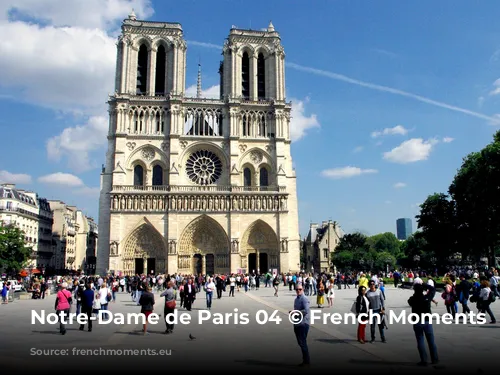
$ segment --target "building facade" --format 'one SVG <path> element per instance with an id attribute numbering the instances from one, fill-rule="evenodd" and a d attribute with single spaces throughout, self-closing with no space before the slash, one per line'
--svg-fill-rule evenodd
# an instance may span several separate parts
<path id="1" fill-rule="evenodd" d="M 77 210 L 75 206 L 70 206 L 61 201 L 53 200 L 49 200 L 49 204 L 53 212 L 53 217 L 54 221 L 52 229 L 53 235 L 53 240 L 55 248 L 56 266 L 56 270 L 78 270 L 78 259 L 80 258 L 77 253 L 77 236 L 78 227 L 76 221 L 76 214 Z"/>
<path id="2" fill-rule="evenodd" d="M 311 222 L 309 231 L 302 244 L 303 258 L 303 269 L 307 272 L 311 271 L 316 272 L 328 272 L 332 271 L 332 254 L 345 233 L 337 222 L 329 220 L 330 221 L 323 221 L 321 225 L 319 225 Z"/>
<path id="3" fill-rule="evenodd" d="M 101 175 L 101 185 L 97 273 L 120 271 L 126 274 L 176 272 L 187 274 L 214 273 L 276 269 L 283 272 L 300 269 L 300 256 L 295 173 L 290 152 L 290 118 L 291 104 L 285 101 L 284 52 L 279 35 L 271 23 L 266 31 L 232 29 L 223 47 L 223 60 L 220 65 L 221 95 L 219 99 L 202 99 L 200 77 L 197 98 L 185 98 L 186 60 L 186 44 L 180 24 L 140 21 L 132 14 L 123 23 L 117 47 L 116 92 L 109 99 L 110 122 L 106 162 Z"/>
<path id="4" fill-rule="evenodd" d="M 409 238 L 412 234 L 413 233 L 412 228 L 412 220 L 408 218 L 400 218 L 396 220 L 397 232 L 397 238 L 400 240 L 405 240 Z"/>
<path id="5" fill-rule="evenodd" d="M 4 225 L 14 225 L 24 232 L 26 245 L 32 248 L 33 252 L 27 266 L 29 268 L 42 268 L 53 267 L 55 263 L 51 239 L 52 213 L 46 199 L 41 198 L 35 193 L 16 188 L 14 184 L 2 184 L 0 187 L 0 221 Z"/>

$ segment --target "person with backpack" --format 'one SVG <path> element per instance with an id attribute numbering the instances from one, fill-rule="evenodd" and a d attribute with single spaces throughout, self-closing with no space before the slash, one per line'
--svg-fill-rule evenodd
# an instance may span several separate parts
<path id="1" fill-rule="evenodd" d="M 478 309 L 480 313 L 488 313 L 491 319 L 490 324 L 496 324 L 496 318 L 491 310 L 490 306 L 495 300 L 495 295 L 490 288 L 490 283 L 486 280 L 481 280 L 481 287 L 479 296 L 477 304 Z"/>
<path id="2" fill-rule="evenodd" d="M 455 295 L 453 285 L 450 283 L 446 285 L 445 290 L 441 295 L 445 302 L 446 310 L 447 308 L 447 313 L 450 313 L 453 317 L 454 320 L 455 318 L 456 313 L 455 306 Z"/>

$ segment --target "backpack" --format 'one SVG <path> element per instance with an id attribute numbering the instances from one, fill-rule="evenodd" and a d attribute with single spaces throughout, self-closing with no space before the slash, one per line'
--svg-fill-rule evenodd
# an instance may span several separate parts
<path id="1" fill-rule="evenodd" d="M 496 301 L 496 297 L 494 293 L 491 291 L 490 290 L 488 297 L 488 302 L 491 303 L 495 302 Z"/>

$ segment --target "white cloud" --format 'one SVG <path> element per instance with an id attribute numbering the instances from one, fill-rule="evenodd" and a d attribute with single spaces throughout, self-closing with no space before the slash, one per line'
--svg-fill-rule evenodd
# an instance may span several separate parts
<path id="1" fill-rule="evenodd" d="M 27 174 L 19 174 L 11 173 L 5 170 L 0 170 L 0 183 L 24 184 L 29 184 L 33 181 L 32 180 L 31 176 Z"/>
<path id="2" fill-rule="evenodd" d="M 381 136 L 390 135 L 405 135 L 407 134 L 409 130 L 405 128 L 401 125 L 398 125 L 392 128 L 386 128 L 381 131 L 375 131 L 371 133 L 371 137 L 376 138 Z"/>
<path id="3" fill-rule="evenodd" d="M 94 166 L 89 157 L 88 153 L 106 144 L 107 116 L 101 116 L 106 110 L 107 94 L 114 90 L 114 79 L 116 60 L 116 39 L 121 21 L 126 18 L 133 7 L 138 19 L 144 19 L 154 14 L 149 0 L 94 0 L 78 1 L 56 0 L 3 0 L 0 5 L 0 35 L 6 35 L 10 37 L 0 39 L 0 69 L 2 76 L 0 87 L 7 91 L 14 99 L 53 109 L 62 114 L 77 113 L 88 119 L 87 124 L 65 129 L 61 134 L 48 140 L 47 147 L 49 158 L 56 161 L 62 157 L 69 158 L 68 164 L 76 171 L 86 170 Z M 35 22 L 22 22 L 21 19 L 30 19 Z"/>
<path id="4" fill-rule="evenodd" d="M 321 176 L 333 179 L 339 179 L 350 178 L 364 174 L 372 174 L 379 172 L 375 169 L 362 169 L 358 167 L 346 166 L 347 167 L 342 167 L 324 170 L 321 172 Z"/>
<path id="5" fill-rule="evenodd" d="M 38 182 L 51 185 L 57 185 L 71 187 L 77 187 L 84 186 L 83 181 L 78 177 L 74 175 L 66 173 L 59 172 L 39 177 Z"/>
<path id="6" fill-rule="evenodd" d="M 98 198 L 100 193 L 100 188 L 96 187 L 90 188 L 92 187 L 85 187 L 87 186 L 84 187 L 73 191 L 73 194 L 78 195 L 80 195 L 92 198 Z"/>
<path id="7" fill-rule="evenodd" d="M 220 85 L 216 85 L 212 86 L 207 89 L 202 89 L 202 93 L 201 95 L 203 98 L 218 99 L 220 98 Z M 190 86 L 186 89 L 185 96 L 188 97 L 195 98 L 197 94 L 197 84 Z"/>
<path id="8" fill-rule="evenodd" d="M 77 172 L 81 172 L 92 169 L 99 165 L 89 157 L 91 152 L 104 146 L 107 143 L 106 136 L 108 129 L 108 119 L 104 116 L 93 116 L 88 119 L 87 123 L 77 126 L 64 129 L 60 135 L 50 138 L 47 142 L 47 152 L 49 160 L 55 161 L 59 161 L 63 156 L 67 158 L 68 167 Z"/>
<path id="9" fill-rule="evenodd" d="M 91 29 L 95 28 L 106 29 L 111 29 L 116 26 L 116 22 L 125 19 L 133 8 L 138 18 L 144 19 L 149 17 L 154 13 L 149 0 L 91 0 L 79 1 L 57 0 L 3 0 L 0 9 L 0 17 L 7 20 L 7 12 L 31 18 L 48 23 L 55 26 L 73 26 Z"/>
<path id="10" fill-rule="evenodd" d="M 354 153 L 358 153 L 362 151 L 364 148 L 363 146 L 359 146 L 355 148 L 354 148 L 352 152 Z"/>
<path id="11" fill-rule="evenodd" d="M 386 199 L 385 204 L 392 204 L 392 201 L 388 200 L 387 201 Z"/>
<path id="12" fill-rule="evenodd" d="M 402 143 L 398 146 L 394 148 L 390 151 L 384 153 L 383 156 L 384 159 L 391 162 L 403 164 L 415 162 L 428 159 L 429 156 L 433 148 L 438 142 L 436 139 L 430 139 L 425 141 L 421 138 L 413 138 Z"/>
<path id="13" fill-rule="evenodd" d="M 478 102 L 477 100 L 478 107 L 482 107 L 483 103 L 484 105 L 485 98 L 483 96 L 479 96 L 481 97 L 478 97 Z"/>
<path id="14" fill-rule="evenodd" d="M 450 143 L 454 141 L 454 138 L 450 137 L 445 137 L 441 140 L 445 143 Z"/>
<path id="15" fill-rule="evenodd" d="M 400 182 L 397 183 L 392 186 L 395 188 L 402 188 L 407 186 L 406 183 Z"/>
<path id="16" fill-rule="evenodd" d="M 315 113 L 308 116 L 305 113 L 305 104 L 309 102 L 309 99 L 301 100 L 291 98 L 292 105 L 290 125 L 290 135 L 292 141 L 297 141 L 305 136 L 307 131 L 314 128 L 320 128 L 320 124 Z"/>
<path id="17" fill-rule="evenodd" d="M 492 95 L 496 95 L 500 94 L 500 78 L 493 83 L 494 88 L 495 87 L 489 94 Z"/>

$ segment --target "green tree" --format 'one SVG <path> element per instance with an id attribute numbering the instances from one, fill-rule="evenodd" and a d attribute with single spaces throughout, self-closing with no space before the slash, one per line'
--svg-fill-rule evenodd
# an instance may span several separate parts
<path id="1" fill-rule="evenodd" d="M 372 236 L 368 238 L 368 242 L 372 248 L 378 253 L 383 252 L 387 252 L 396 257 L 399 256 L 401 243 L 394 234 L 390 232 L 385 232 L 387 233 L 382 233 Z"/>
<path id="2" fill-rule="evenodd" d="M 386 271 L 387 266 L 389 266 L 389 269 L 393 269 L 395 267 L 396 263 L 396 258 L 394 255 L 387 251 L 383 251 L 376 254 L 376 258 L 374 264 L 374 268 L 379 271 Z"/>
<path id="3" fill-rule="evenodd" d="M 449 199 L 448 195 L 441 193 L 434 193 L 433 195 L 429 195 L 425 202 L 420 206 L 421 210 L 419 215 L 416 216 L 418 224 L 418 228 L 422 230 L 422 235 L 427 245 L 426 253 L 432 253 L 441 264 L 452 254 L 457 251 L 456 243 L 457 241 L 457 222 L 455 202 Z"/>
<path id="4" fill-rule="evenodd" d="M 474 152 L 465 157 L 462 164 L 449 188 L 449 193 L 456 203 L 456 207 L 460 233 L 458 237 L 461 250 L 465 253 L 477 256 L 488 255 L 490 266 L 495 266 L 495 249 L 499 246 L 500 234 L 500 184 L 498 176 L 500 176 L 500 130 L 494 136 L 493 142 L 488 145 L 479 152 Z"/>
<path id="5" fill-rule="evenodd" d="M 0 225 L 0 268 L 7 272 L 16 272 L 23 268 L 33 251 L 31 247 L 27 247 L 24 240 L 24 233 L 19 228 L 10 225 L 6 226 Z"/>
<path id="6" fill-rule="evenodd" d="M 370 247 L 367 242 L 367 236 L 357 232 L 351 234 L 347 234 L 342 237 L 333 254 L 332 255 L 332 261 L 336 268 L 340 270 L 348 270 L 360 268 L 373 263 L 373 258 Z"/>

